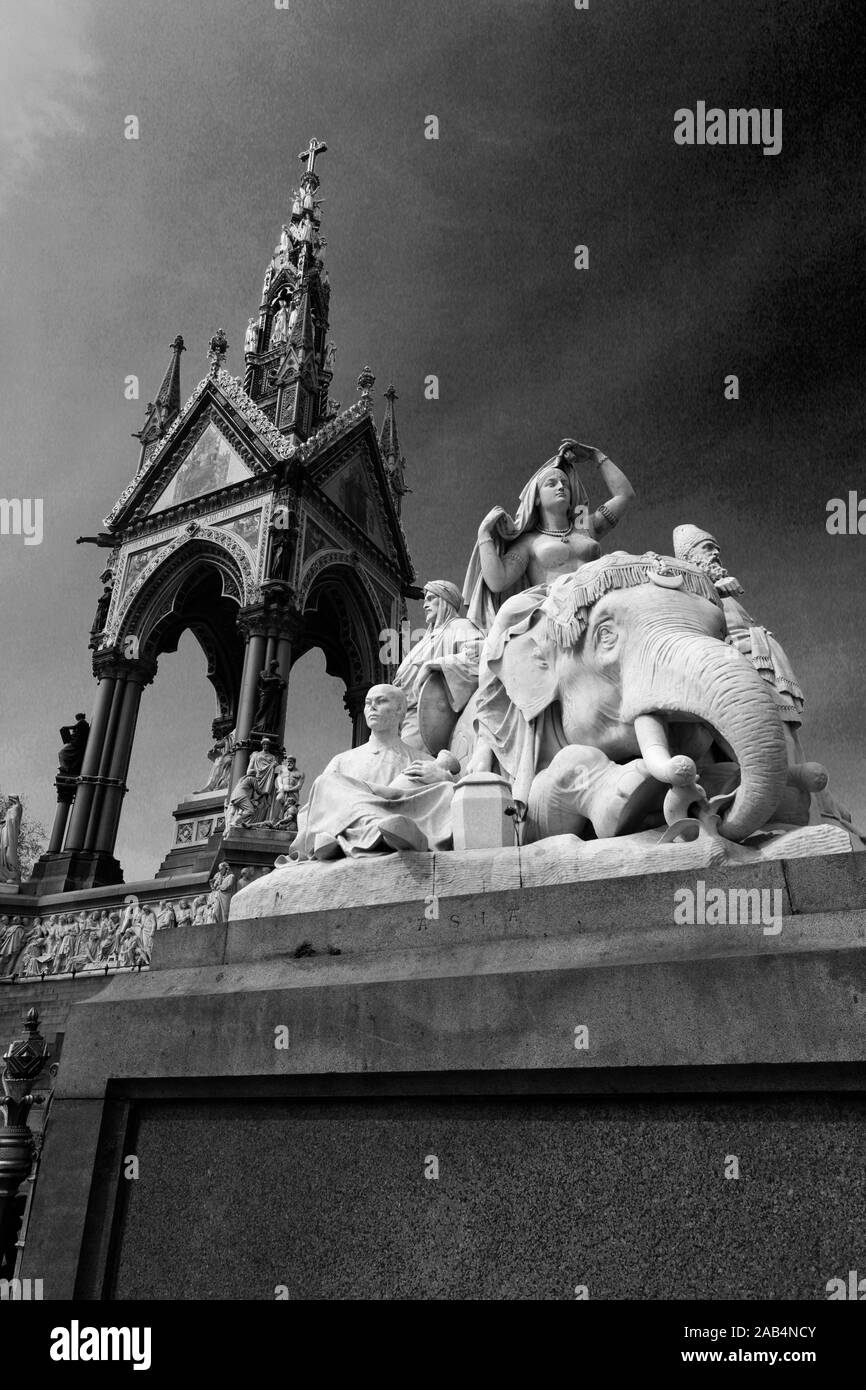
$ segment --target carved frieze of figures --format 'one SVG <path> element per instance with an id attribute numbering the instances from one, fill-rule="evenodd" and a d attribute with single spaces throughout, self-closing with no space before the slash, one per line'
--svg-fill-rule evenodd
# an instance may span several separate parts
<path id="1" fill-rule="evenodd" d="M 37 977 L 149 965 L 154 932 L 176 925 L 178 917 L 172 902 L 161 901 L 155 907 L 129 895 L 122 905 L 113 908 L 53 914 L 24 923 L 21 917 L 0 917 L 0 976 Z"/>
<path id="2" fill-rule="evenodd" d="M 223 859 L 210 879 L 209 891 L 190 898 L 162 899 L 144 903 L 132 894 L 113 907 L 63 912 L 27 920 L 21 915 L 0 914 L 0 977 L 34 978 L 146 967 L 150 962 L 154 934 L 194 925 L 212 925 L 227 920 L 230 902 L 235 892 L 270 870 L 263 866 L 247 866 L 237 875 Z"/>

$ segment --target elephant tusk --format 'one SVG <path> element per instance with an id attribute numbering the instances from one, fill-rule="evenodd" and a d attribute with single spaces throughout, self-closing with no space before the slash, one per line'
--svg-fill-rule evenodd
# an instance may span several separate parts
<path id="1" fill-rule="evenodd" d="M 634 722 L 634 729 L 642 757 L 651 775 L 661 782 L 673 786 L 686 786 L 697 781 L 696 763 L 691 759 L 682 755 L 671 756 L 666 727 L 663 721 L 657 715 L 639 715 Z"/>

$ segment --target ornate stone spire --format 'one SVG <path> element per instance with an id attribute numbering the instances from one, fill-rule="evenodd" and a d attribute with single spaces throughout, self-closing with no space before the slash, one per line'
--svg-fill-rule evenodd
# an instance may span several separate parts
<path id="1" fill-rule="evenodd" d="M 147 405 L 145 422 L 140 432 L 134 432 L 132 437 L 140 439 L 143 451 L 151 444 L 162 438 L 180 411 L 181 405 L 180 382 L 180 355 L 185 349 L 183 338 L 179 334 L 171 345 L 171 358 L 155 400 Z"/>
<path id="2" fill-rule="evenodd" d="M 298 188 L 293 191 L 289 221 L 284 223 L 265 274 L 260 308 L 247 327 L 244 348 L 246 367 L 244 389 L 283 433 L 296 442 L 305 442 L 327 416 L 328 390 L 332 377 L 333 353 L 326 352 L 330 291 L 324 261 L 325 242 L 320 233 L 321 203 L 317 196 L 320 180 L 315 165 L 328 146 L 314 138 L 299 156 L 304 167 Z"/>
<path id="3" fill-rule="evenodd" d="M 400 449 L 394 403 L 398 397 L 394 385 L 390 384 L 384 395 L 386 402 L 386 410 L 379 436 L 379 443 L 385 465 L 388 480 L 399 515 L 403 495 L 410 490 L 406 487 L 404 478 L 405 468 L 405 459 Z"/>

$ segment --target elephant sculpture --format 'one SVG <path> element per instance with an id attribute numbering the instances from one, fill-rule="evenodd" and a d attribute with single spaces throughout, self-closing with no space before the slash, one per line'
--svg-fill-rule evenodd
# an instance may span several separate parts
<path id="1" fill-rule="evenodd" d="M 480 689 L 456 727 L 450 746 L 466 739 L 468 724 L 494 690 L 503 718 L 475 721 L 525 812 L 524 838 L 527 842 L 562 833 L 593 834 L 600 838 L 671 822 L 708 803 L 719 816 L 718 833 L 740 843 L 771 821 L 793 824 L 808 822 L 810 780 L 824 773 L 817 763 L 791 769 L 783 725 L 769 686 L 736 647 L 727 642 L 724 610 L 713 584 L 697 566 L 649 553 L 640 557 L 616 551 L 556 580 L 528 618 L 525 599 L 506 601 L 487 637 Z M 507 609 L 520 601 L 519 622 Z"/>

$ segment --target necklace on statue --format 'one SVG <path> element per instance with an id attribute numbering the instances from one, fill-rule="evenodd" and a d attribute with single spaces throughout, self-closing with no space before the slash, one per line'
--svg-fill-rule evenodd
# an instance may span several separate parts
<path id="1" fill-rule="evenodd" d="M 552 529 L 538 527 L 542 534 L 558 539 L 564 544 L 568 545 L 568 539 L 573 529 L 573 524 L 569 524 L 568 528 Z"/>

